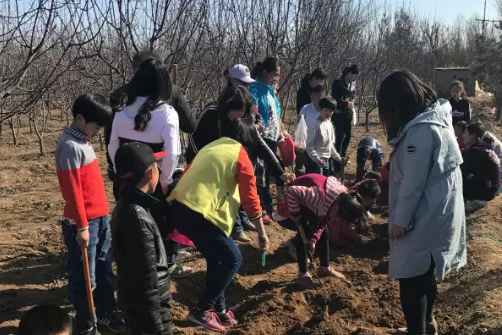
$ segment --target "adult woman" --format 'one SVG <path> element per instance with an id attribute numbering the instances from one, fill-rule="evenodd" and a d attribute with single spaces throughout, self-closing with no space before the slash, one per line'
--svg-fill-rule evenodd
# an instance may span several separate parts
<path id="1" fill-rule="evenodd" d="M 239 249 L 230 235 L 241 201 L 249 216 L 254 222 L 259 235 L 260 248 L 267 250 L 269 243 L 262 220 L 253 167 L 245 149 L 256 146 L 257 136 L 254 124 L 248 119 L 237 119 L 222 126 L 222 137 L 206 146 L 200 151 L 178 183 L 169 200 L 172 200 L 172 219 L 179 231 L 189 237 L 207 261 L 206 285 L 204 292 L 195 309 L 190 312 L 187 319 L 211 330 L 222 331 L 237 324 L 233 314 L 225 304 L 225 289 L 237 272 L 242 262 L 242 257 Z M 232 89 L 237 96 L 241 93 L 236 89 Z M 241 109 L 245 108 L 243 103 Z"/>
<path id="2" fill-rule="evenodd" d="M 302 79 L 297 94 L 297 113 L 299 114 L 302 108 L 306 105 L 312 103 L 311 96 L 311 92 L 313 88 L 323 84 L 324 80 L 326 79 L 326 75 L 323 73 L 321 69 L 317 68 L 311 73 L 307 73 Z"/>
<path id="3" fill-rule="evenodd" d="M 171 95 L 169 103 L 175 110 L 178 114 L 179 120 L 179 126 L 180 130 L 186 133 L 192 133 L 195 129 L 195 115 L 189 106 L 184 95 L 182 94 L 181 89 L 177 85 L 171 84 Z M 114 115 L 121 110 L 127 105 L 131 104 L 134 101 L 129 101 L 129 97 L 125 94 L 127 85 L 123 85 L 113 92 L 110 97 L 110 103 L 112 106 Z M 133 72 L 137 72 L 143 62 L 149 60 L 160 60 L 156 55 L 148 51 L 140 51 L 133 56 L 132 63 Z M 113 181 L 114 177 L 114 167 L 109 153 L 107 151 L 108 171 L 109 178 Z M 104 135 L 107 148 L 110 142 L 111 130 L 111 125 L 105 127 Z"/>
<path id="4" fill-rule="evenodd" d="M 113 121 L 108 151 L 113 164 L 116 151 L 122 144 L 135 141 L 144 143 L 150 146 L 155 153 L 164 150 L 168 153 L 163 159 L 160 167 L 161 173 L 159 181 L 159 186 L 154 196 L 162 200 L 174 188 L 173 175 L 176 170 L 181 149 L 178 115 L 174 108 L 167 104 L 171 97 L 171 84 L 167 66 L 157 59 L 153 58 L 142 62 L 139 68 L 129 83 L 125 86 L 122 98 L 116 101 L 123 101 L 127 105 L 117 108 L 120 112 L 116 113 Z M 176 241 L 169 239 L 164 242 L 169 259 L 170 272 L 173 277 L 184 277 L 191 272 L 189 268 L 183 268 L 177 262 L 177 255 L 181 245 Z M 162 208 L 154 209 L 152 213 L 158 225 L 161 234 L 166 238 L 174 231 L 173 227 L 165 218 L 168 205 Z M 114 195 L 117 200 L 120 194 L 120 180 L 114 179 Z"/>
<path id="5" fill-rule="evenodd" d="M 437 292 L 434 269 L 440 282 L 451 270 L 457 270 L 466 264 L 465 217 L 462 189 L 462 176 L 460 168 L 462 157 L 456 141 L 451 122 L 451 107 L 446 100 L 438 100 L 435 92 L 409 71 L 396 71 L 388 76 L 381 84 L 378 95 L 379 116 L 391 145 L 395 148 L 390 157 L 389 235 L 391 242 L 389 268 L 389 277 L 399 279 L 401 302 L 407 325 L 407 331 L 409 335 L 437 334 L 437 325 L 432 315 Z"/>
<path id="6" fill-rule="evenodd" d="M 353 110 L 353 102 L 355 98 L 355 82 L 359 75 L 359 68 L 355 64 L 343 69 L 341 77 L 333 82 L 331 94 L 333 98 L 337 101 L 337 109 L 332 117 L 332 121 L 335 128 L 336 140 L 336 148 L 342 157 L 346 157 L 346 152 L 350 142 L 352 134 L 352 128 L 354 119 Z"/>
<path id="7" fill-rule="evenodd" d="M 268 57 L 262 62 L 257 62 L 253 70 L 252 76 L 255 78 L 256 82 L 251 84 L 249 88 L 253 100 L 258 109 L 258 111 L 262 118 L 264 128 L 262 135 L 265 142 L 274 153 L 276 153 L 279 139 L 281 135 L 279 128 L 279 118 L 281 114 L 281 108 L 280 103 L 275 93 L 275 86 L 278 82 L 280 75 L 280 67 L 278 61 L 275 57 Z M 271 167 L 264 163 L 264 178 L 258 178 L 263 181 L 259 187 L 259 191 L 261 203 L 264 210 L 264 222 L 272 222 L 269 216 L 272 212 L 272 198 L 270 192 Z M 275 181 L 278 187 L 282 187 L 283 184 L 280 179 Z"/>
<path id="8" fill-rule="evenodd" d="M 219 108 L 215 103 L 207 105 L 197 118 L 196 127 L 194 133 L 189 136 L 189 145 L 187 151 L 187 163 L 191 163 L 198 151 L 208 144 L 220 138 L 222 122 L 224 123 L 235 119 L 239 117 L 248 118 L 254 118 L 256 115 L 249 96 L 249 91 L 243 86 L 255 81 L 249 75 L 249 70 L 245 65 L 238 64 L 229 69 L 227 74 L 228 78 L 228 88 L 221 94 L 227 96 L 234 95 L 235 90 L 239 90 L 247 101 L 242 115 L 227 108 Z M 264 160 L 271 170 L 273 175 L 280 181 L 287 180 L 290 178 L 289 174 L 285 174 L 281 161 L 269 148 L 260 137 L 257 145 L 250 154 L 253 162 L 256 156 Z M 244 242 L 249 242 L 250 240 L 244 233 L 244 228 L 254 230 L 254 227 L 247 217 L 244 210 L 241 209 L 235 225 L 233 235 L 234 239 Z M 258 128 L 262 125 L 255 120 Z M 219 98 L 224 101 L 228 98 Z"/>

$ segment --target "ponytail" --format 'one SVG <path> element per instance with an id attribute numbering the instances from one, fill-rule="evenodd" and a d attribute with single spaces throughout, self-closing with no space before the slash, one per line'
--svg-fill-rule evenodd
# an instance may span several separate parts
<path id="1" fill-rule="evenodd" d="M 353 223 L 356 227 L 356 231 L 361 232 L 366 232 L 369 228 L 366 218 L 366 212 L 362 204 L 361 205 L 362 200 L 360 196 L 355 192 L 349 193 L 344 193 L 338 196 L 338 216 L 348 222 Z"/>
<path id="2" fill-rule="evenodd" d="M 280 66 L 277 58 L 275 57 L 268 57 L 262 62 L 257 62 L 254 67 L 252 72 L 251 75 L 253 79 L 259 78 L 262 75 L 263 71 L 267 71 L 269 73 L 274 71 Z"/>
<path id="3" fill-rule="evenodd" d="M 149 112 L 153 110 L 158 106 L 151 100 L 147 100 L 139 109 L 137 114 L 135 117 L 134 122 L 135 120 L 135 125 L 134 130 L 140 131 L 144 131 L 148 125 L 148 124 L 151 119 L 151 112 Z"/>
<path id="4" fill-rule="evenodd" d="M 254 79 L 257 79 L 261 74 L 263 70 L 262 69 L 263 63 L 261 62 L 257 62 L 254 67 L 251 73 L 251 77 Z"/>

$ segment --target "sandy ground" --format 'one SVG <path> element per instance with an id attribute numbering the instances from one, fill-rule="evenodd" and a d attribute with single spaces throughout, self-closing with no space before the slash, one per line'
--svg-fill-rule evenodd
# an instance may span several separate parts
<path id="1" fill-rule="evenodd" d="M 323 285 L 317 290 L 302 293 L 291 283 L 297 275 L 297 265 L 291 262 L 283 243 L 291 235 L 276 224 L 267 227 L 272 245 L 265 268 L 261 266 L 261 255 L 256 244 L 240 245 L 245 262 L 226 293 L 227 301 L 240 321 L 239 326 L 226 333 L 231 334 L 330 334 L 349 335 L 389 334 L 396 328 L 405 325 L 399 305 L 398 285 L 386 277 L 388 244 L 382 218 L 377 217 L 377 223 L 363 246 L 344 250 L 332 250 L 332 264 L 349 278 L 350 284 L 334 280 L 323 280 Z M 44 139 L 48 151 L 46 156 L 39 156 L 36 136 L 29 133 L 29 128 L 20 128 L 19 145 L 13 146 L 10 131 L 6 126 L 0 141 L 0 334 L 13 334 L 23 312 L 35 305 L 49 302 L 64 306 L 71 314 L 72 308 L 67 299 L 67 283 L 64 247 L 59 222 L 63 205 L 55 173 L 54 154 L 55 144 L 64 122 L 51 121 Z M 455 335 L 486 334 L 502 334 L 502 197 L 497 197 L 488 207 L 469 217 L 469 264 L 461 272 L 451 275 L 441 284 L 438 307 L 436 312 L 441 334 Z M 190 277 L 173 281 L 172 289 L 174 300 L 172 312 L 175 322 L 175 334 L 206 334 L 210 332 L 193 327 L 185 321 L 186 314 L 194 305 L 204 286 L 205 263 L 200 259 L 187 263 L 196 270 Z M 356 127 L 351 147 L 352 162 L 348 167 L 348 179 L 352 178 L 355 171 L 355 146 L 364 136 L 371 135 L 385 143 L 381 128 L 373 114 L 368 134 L 362 125 Z M 491 116 L 483 106 L 478 106 L 479 116 L 487 122 L 490 130 L 502 138 L 502 128 L 494 126 Z M 105 155 L 96 140 L 95 147 L 104 172 Z M 111 185 L 107 183 L 111 208 L 113 208 Z"/>

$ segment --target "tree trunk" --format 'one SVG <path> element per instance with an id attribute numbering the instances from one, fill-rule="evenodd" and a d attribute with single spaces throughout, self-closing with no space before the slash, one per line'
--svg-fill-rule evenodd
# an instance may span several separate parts
<path id="1" fill-rule="evenodd" d="M 39 151 L 41 156 L 43 156 L 45 155 L 45 151 L 43 139 L 43 132 L 40 131 L 38 127 L 35 119 L 33 119 L 33 128 L 34 128 L 38 139 L 39 145 Z"/>
<path id="2" fill-rule="evenodd" d="M 370 112 L 366 112 L 365 115 L 365 122 L 366 132 L 370 131 L 369 130 L 369 118 Z"/>
<path id="3" fill-rule="evenodd" d="M 11 131 L 13 139 L 13 144 L 16 146 L 18 144 L 17 140 L 17 136 L 16 132 L 14 128 L 14 124 L 12 120 L 12 118 L 11 117 L 8 121 Z"/>
<path id="4" fill-rule="evenodd" d="M 30 135 L 34 134 L 33 133 L 33 131 L 31 119 L 28 119 L 29 127 L 30 131 Z"/>
<path id="5" fill-rule="evenodd" d="M 0 122 L 0 139 L 1 139 L 3 128 L 3 122 Z"/>

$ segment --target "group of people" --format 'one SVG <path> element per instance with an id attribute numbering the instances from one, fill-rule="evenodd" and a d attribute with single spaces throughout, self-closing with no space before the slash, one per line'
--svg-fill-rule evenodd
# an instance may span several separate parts
<path id="1" fill-rule="evenodd" d="M 87 300 L 82 253 L 88 255 L 98 323 L 115 333 L 124 333 L 127 324 L 133 334 L 172 334 L 170 278 L 188 276 L 190 269 L 179 264 L 180 245 L 195 246 L 207 262 L 205 289 L 187 319 L 210 330 L 223 331 L 239 323 L 225 302 L 225 291 L 243 262 L 237 242 L 250 243 L 244 229 L 257 231 L 259 247 L 265 252 L 270 246 L 265 227 L 275 218 L 279 225 L 297 233 L 289 242 L 290 252 L 298 264 L 299 274 L 295 282 L 304 290 L 315 287 L 310 270 L 314 253 L 320 257 L 317 277 L 346 278 L 331 266 L 329 253 L 330 243 L 341 246 L 361 244 L 363 234 L 369 227 L 369 211 L 376 204 L 388 207 L 390 248 L 389 277 L 399 279 L 401 301 L 409 335 L 438 334 L 433 312 L 437 290 L 434 271 L 440 281 L 451 271 L 466 265 L 465 215 L 464 200 L 489 200 L 488 191 L 500 190 L 500 166 L 497 180 L 488 178 L 486 171 L 496 169 L 487 160 L 499 163 L 494 149 L 501 153 L 500 142 L 476 120 L 466 125 L 459 119 L 453 129 L 454 117 L 463 117 L 462 86 L 457 98 L 457 86 L 452 86 L 453 103 L 438 98 L 433 90 L 409 71 L 394 71 L 380 85 L 378 96 L 379 116 L 393 151 L 385 165 L 382 145 L 372 137 L 363 138 L 357 147 L 357 184 L 350 190 L 343 182 L 342 175 L 355 118 L 354 110 L 355 84 L 360 69 L 354 65 L 345 68 L 340 79 L 333 83 L 331 96 L 324 96 L 325 75 L 319 68 L 303 78 L 297 98 L 299 118 L 305 118 L 308 133 L 305 147 L 295 147 L 281 124 L 281 105 L 276 92 L 281 68 L 276 58 L 268 57 L 251 70 L 240 63 L 226 70 L 227 84 L 216 101 L 209 104 L 195 117 L 178 87 L 172 84 L 167 66 L 152 53 L 142 51 L 133 58 L 134 75 L 128 83 L 111 94 L 110 100 L 96 94 L 86 94 L 77 98 L 72 108 L 73 122 L 63 130 L 56 148 L 57 174 L 65 203 L 62 224 L 65 245 L 68 251 L 69 295 L 76 311 L 75 334 L 89 334 L 94 331 Z M 117 202 L 110 221 L 105 187 L 97 159 L 90 141 L 104 126 L 108 149 L 108 176 L 113 182 L 113 194 Z M 125 315 L 125 321 L 119 313 L 114 296 L 115 279 L 112 270 L 112 249 L 117 266 L 118 305 Z M 274 179 L 277 187 L 278 205 L 273 209 L 270 185 Z M 180 142 L 180 130 L 190 134 L 185 156 Z M 295 174 L 285 172 L 285 165 L 292 165 L 295 156 Z M 477 164 L 468 163 L 486 157 L 481 173 Z M 454 132 L 466 146 L 463 157 Z M 366 162 L 371 160 L 371 171 L 366 170 Z"/>

